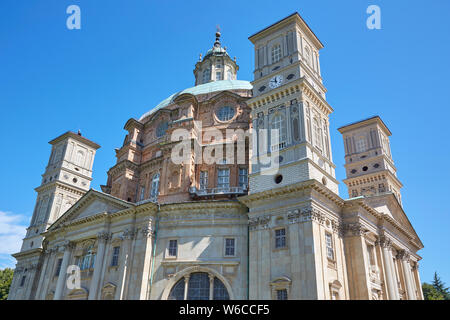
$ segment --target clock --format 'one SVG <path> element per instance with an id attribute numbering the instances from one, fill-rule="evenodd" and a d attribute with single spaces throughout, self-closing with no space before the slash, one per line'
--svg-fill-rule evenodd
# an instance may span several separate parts
<path id="1" fill-rule="evenodd" d="M 273 89 L 279 87 L 283 82 L 283 76 L 281 75 L 277 75 L 270 79 L 269 83 L 269 87 Z"/>

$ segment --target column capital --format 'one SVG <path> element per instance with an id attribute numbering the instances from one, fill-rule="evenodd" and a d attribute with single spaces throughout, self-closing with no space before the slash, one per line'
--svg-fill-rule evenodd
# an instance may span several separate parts
<path id="1" fill-rule="evenodd" d="M 66 241 L 65 241 L 61 244 L 58 246 L 58 250 L 62 252 L 63 251 L 69 250 L 74 248 L 75 246 L 74 242 L 68 240 Z"/>
<path id="2" fill-rule="evenodd" d="M 141 232 L 144 238 L 153 237 L 155 233 L 156 232 L 152 229 L 154 228 L 149 227 L 145 227 L 141 229 Z"/>
<path id="3" fill-rule="evenodd" d="M 122 234 L 122 239 L 130 240 L 134 239 L 135 235 L 136 235 L 136 231 L 133 227 L 132 229 L 125 229 Z"/>
<path id="4" fill-rule="evenodd" d="M 380 235 L 382 236 L 379 236 L 376 242 L 376 245 L 378 245 L 384 248 L 390 249 L 392 247 L 392 243 L 391 239 L 390 239 L 384 235 Z"/>
<path id="5" fill-rule="evenodd" d="M 399 250 L 397 255 L 396 258 L 400 260 L 405 260 L 403 261 L 409 262 L 410 258 L 410 255 L 408 251 L 406 250 Z"/>
<path id="6" fill-rule="evenodd" d="M 102 231 L 104 232 L 100 232 L 97 234 L 97 238 L 99 242 L 101 242 L 99 241 L 105 242 L 111 238 L 111 234 L 107 232 L 106 232 Z"/>
<path id="7" fill-rule="evenodd" d="M 344 235 L 351 236 L 364 236 L 369 230 L 366 229 L 364 225 L 359 222 L 355 222 L 357 223 L 349 223 L 344 225 L 343 227 L 343 231 Z"/>

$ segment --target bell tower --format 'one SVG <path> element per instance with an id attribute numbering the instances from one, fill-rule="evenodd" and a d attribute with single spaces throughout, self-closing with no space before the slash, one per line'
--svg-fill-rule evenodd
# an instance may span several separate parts
<path id="1" fill-rule="evenodd" d="M 52 146 L 51 154 L 40 185 L 35 189 L 38 194 L 32 218 L 22 245 L 20 252 L 13 254 L 17 261 L 11 288 L 12 295 L 8 299 L 23 299 L 27 300 L 34 299 L 33 295 L 36 290 L 40 269 L 44 254 L 42 245 L 43 233 L 79 199 L 89 190 L 92 177 L 92 167 L 96 151 L 100 146 L 77 133 L 69 131 L 49 142 Z"/>
<path id="2" fill-rule="evenodd" d="M 249 37 L 255 48 L 255 65 L 253 87 L 253 98 L 246 102 L 252 108 L 253 136 L 252 172 L 250 176 L 250 193 L 256 193 L 313 179 L 323 184 L 338 195 L 338 182 L 335 178 L 335 167 L 332 158 L 329 129 L 329 115 L 333 110 L 326 100 L 326 89 L 323 85 L 320 71 L 319 50 L 323 48 L 322 44 L 298 13 L 295 13 Z"/>
<path id="3" fill-rule="evenodd" d="M 372 196 L 392 192 L 401 205 L 401 195 L 400 190 L 402 185 L 397 177 L 396 168 L 391 153 L 389 139 L 391 135 L 390 131 L 379 116 L 375 116 L 364 120 L 349 124 L 338 129 L 343 136 L 345 151 L 345 166 L 347 178 L 344 181 L 348 188 L 349 197 L 366 196 Z"/>
<path id="4" fill-rule="evenodd" d="M 37 247 L 41 247 L 42 238 L 41 233 L 46 231 L 48 227 L 75 203 L 82 195 L 89 190 L 92 177 L 92 167 L 96 151 L 100 146 L 84 137 L 79 133 L 67 132 L 49 142 L 52 146 L 50 158 L 42 178 L 41 185 L 35 189 L 38 193 L 35 207 L 27 234 L 23 242 L 21 251 L 25 251 Z"/>

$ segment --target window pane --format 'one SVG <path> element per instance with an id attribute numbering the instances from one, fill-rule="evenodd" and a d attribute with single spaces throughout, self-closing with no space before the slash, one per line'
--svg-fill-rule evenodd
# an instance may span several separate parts
<path id="1" fill-rule="evenodd" d="M 188 295 L 187 300 L 209 300 L 209 287 L 210 289 L 209 277 L 207 273 L 191 273 L 189 280 L 188 291 Z"/>
<path id="2" fill-rule="evenodd" d="M 287 300 L 288 296 L 287 298 L 287 290 L 285 289 L 279 289 L 281 290 L 276 290 L 277 296 L 277 300 Z"/>
<path id="3" fill-rule="evenodd" d="M 169 253 L 168 251 L 169 256 L 177 256 L 177 240 L 170 240 L 169 243 Z"/>
<path id="4" fill-rule="evenodd" d="M 214 290 L 213 299 L 216 300 L 229 300 L 229 295 L 226 288 L 222 282 L 217 278 L 214 278 Z"/>
<path id="5" fill-rule="evenodd" d="M 182 279 L 178 281 L 174 287 L 172 289 L 169 295 L 168 301 L 169 300 L 184 300 L 184 297 L 185 281 L 183 277 Z"/>
<path id="6" fill-rule="evenodd" d="M 225 245 L 225 255 L 228 256 L 234 256 L 235 254 L 235 239 L 233 238 L 228 238 L 224 240 L 226 241 Z"/>

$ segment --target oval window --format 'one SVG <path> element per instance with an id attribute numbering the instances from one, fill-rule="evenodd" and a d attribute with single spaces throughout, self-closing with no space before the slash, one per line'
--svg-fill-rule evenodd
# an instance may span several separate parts
<path id="1" fill-rule="evenodd" d="M 229 106 L 224 106 L 219 109 L 216 115 L 217 115 L 217 118 L 221 121 L 228 121 L 230 120 L 234 117 L 235 113 L 235 109 Z"/>

